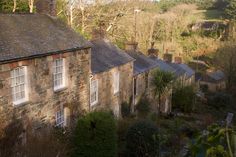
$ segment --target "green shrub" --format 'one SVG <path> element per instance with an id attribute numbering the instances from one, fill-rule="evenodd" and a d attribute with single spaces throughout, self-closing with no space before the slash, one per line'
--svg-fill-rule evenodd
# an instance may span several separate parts
<path id="1" fill-rule="evenodd" d="M 148 121 L 141 121 L 134 124 L 128 129 L 126 137 L 126 148 L 127 156 L 130 157 L 154 157 L 158 155 L 158 147 L 159 149 L 158 142 L 158 129 L 155 124 Z"/>
<path id="2" fill-rule="evenodd" d="M 200 135 L 199 134 L 190 146 L 190 151 L 192 155 L 190 156 L 196 156 L 215 157 L 229 157 L 228 150 L 226 143 L 227 143 L 226 138 L 226 129 L 216 124 L 212 124 L 214 125 L 209 126 L 207 130 L 207 131 L 202 132 Z M 232 130 L 228 129 L 228 130 L 231 135 L 232 131 Z"/>
<path id="3" fill-rule="evenodd" d="M 149 113 L 150 109 L 150 104 L 148 99 L 144 96 L 142 96 L 142 97 L 138 103 L 136 107 L 136 108 L 138 112 L 139 116 L 145 116 Z"/>
<path id="4" fill-rule="evenodd" d="M 74 140 L 75 146 L 74 156 L 77 157 L 113 157 L 117 156 L 117 144 L 116 125 L 115 120 L 113 116 L 109 113 L 107 112 L 93 112 L 78 120 L 77 126 L 76 128 Z"/>
<path id="5" fill-rule="evenodd" d="M 131 110 L 130 106 L 131 108 L 130 104 L 126 103 L 128 102 L 123 102 L 121 105 L 121 113 L 123 118 L 126 117 L 128 117 L 129 116 L 131 112 Z"/>
<path id="6" fill-rule="evenodd" d="M 174 107 L 179 109 L 184 112 L 191 112 L 193 108 L 193 106 L 195 102 L 195 92 L 194 87 L 190 86 L 186 86 L 184 87 L 178 88 L 174 90 L 172 98 L 173 106 Z"/>
<path id="7" fill-rule="evenodd" d="M 221 93 L 217 93 L 212 96 L 209 96 L 208 99 L 208 105 L 213 107 L 217 109 L 222 109 L 226 107 L 231 105 L 232 101 L 232 97 L 228 94 L 224 93 L 219 92 Z"/>

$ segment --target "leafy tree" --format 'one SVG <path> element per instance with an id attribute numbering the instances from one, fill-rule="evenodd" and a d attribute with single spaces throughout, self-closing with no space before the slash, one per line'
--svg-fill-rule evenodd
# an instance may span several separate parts
<path id="1" fill-rule="evenodd" d="M 144 117 L 149 113 L 150 109 L 150 104 L 148 99 L 143 95 L 141 99 L 139 101 L 136 107 L 136 108 L 138 112 L 139 116 Z"/>
<path id="2" fill-rule="evenodd" d="M 232 20 L 236 20 L 236 0 L 227 0 L 227 5 L 225 9 L 225 13 L 227 18 Z"/>
<path id="3" fill-rule="evenodd" d="M 155 124 L 148 121 L 141 121 L 134 124 L 128 129 L 126 137 L 126 146 L 127 156 L 130 157 L 156 157 L 158 154 L 158 133 L 158 129 Z"/>
<path id="4" fill-rule="evenodd" d="M 171 84 L 171 83 L 174 79 L 174 77 L 172 73 L 164 71 L 162 71 L 159 69 L 158 69 L 154 71 L 152 75 L 154 76 L 152 76 L 152 80 L 151 82 L 154 87 L 155 96 L 159 97 L 158 98 L 159 108 L 160 109 L 161 100 L 161 96 L 168 90 Z"/>
<path id="5" fill-rule="evenodd" d="M 74 141 L 75 145 L 75 149 L 74 154 L 75 157 L 79 156 L 88 157 L 115 157 L 117 154 L 117 141 L 116 128 L 116 124 L 114 118 L 111 113 L 105 112 L 92 112 L 94 113 L 90 113 L 84 117 L 80 118 L 78 121 L 75 133 Z"/>
<path id="6" fill-rule="evenodd" d="M 222 128 L 218 125 L 214 124 L 212 126 L 208 127 L 207 131 L 205 131 L 197 137 L 196 138 L 195 142 L 190 146 L 191 153 L 193 157 L 201 156 L 212 157 L 228 157 L 230 156 L 228 150 L 226 143 L 227 143 L 226 134 L 227 131 L 231 134 L 233 135 L 233 130 L 229 129 Z"/>
<path id="7" fill-rule="evenodd" d="M 216 92 L 213 96 L 209 96 L 208 99 L 208 105 L 214 107 L 219 110 L 221 109 L 225 109 L 226 107 L 231 105 L 232 103 L 232 99 L 231 95 L 221 92 L 217 93 Z"/>
<path id="8" fill-rule="evenodd" d="M 184 87 L 179 87 L 175 89 L 174 89 L 172 97 L 172 101 L 173 107 L 179 108 L 180 109 L 185 112 L 190 112 L 192 111 L 195 100 L 195 91 L 193 86 L 186 86 Z"/>
<path id="9" fill-rule="evenodd" d="M 0 3 L 0 12 L 8 13 L 13 12 L 14 2 L 13 0 L 1 0 Z M 16 8 L 15 12 L 29 12 L 29 9 L 28 0 L 16 0 Z"/>
<path id="10" fill-rule="evenodd" d="M 223 70 L 226 76 L 227 82 L 227 88 L 230 89 L 235 84 L 236 78 L 236 66 L 235 62 L 236 58 L 236 46 L 234 42 L 228 41 L 230 42 L 225 42 L 218 50 L 215 55 L 214 59 L 215 61 L 215 65 L 216 65 L 221 69 Z"/>

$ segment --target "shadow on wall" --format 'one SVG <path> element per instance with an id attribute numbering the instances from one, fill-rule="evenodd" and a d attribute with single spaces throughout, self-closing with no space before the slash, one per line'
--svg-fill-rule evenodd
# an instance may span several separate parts
<path id="1" fill-rule="evenodd" d="M 69 156 L 69 143 L 70 145 L 69 138 L 69 133 L 66 133 L 65 129 L 49 127 L 39 128 L 41 129 L 36 130 L 30 125 L 26 126 L 23 120 L 13 118 L 9 124 L 3 128 L 3 125 L 0 126 L 0 157 L 20 157 L 24 156 L 35 157 L 53 157 L 51 156 L 64 157 Z M 30 124 L 36 124 L 39 122 L 35 121 Z M 0 125 L 4 121 L 0 119 Z M 50 126 L 51 124 L 47 125 Z"/>

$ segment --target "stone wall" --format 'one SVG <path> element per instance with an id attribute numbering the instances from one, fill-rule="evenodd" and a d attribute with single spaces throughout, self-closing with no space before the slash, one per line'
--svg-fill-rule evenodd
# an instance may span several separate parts
<path id="1" fill-rule="evenodd" d="M 83 114 L 89 111 L 89 85 L 90 65 L 90 49 L 83 50 L 44 57 L 38 58 L 6 64 L 0 65 L 0 114 L 1 118 L 5 123 L 6 125 L 12 121 L 12 119 L 21 119 L 24 123 L 25 126 L 31 125 L 35 129 L 37 129 L 47 125 L 54 126 L 55 124 L 55 113 L 58 107 L 62 105 L 70 110 L 67 119 L 70 125 L 72 126 L 80 114 Z M 29 100 L 27 103 L 21 104 L 17 106 L 13 106 L 11 91 L 10 71 L 18 66 L 22 65 L 27 66 L 29 90 Z M 54 92 L 53 85 L 53 60 L 58 57 L 62 57 L 65 58 L 66 69 L 67 77 L 67 82 L 66 88 L 60 91 Z"/>
<path id="2" fill-rule="evenodd" d="M 91 107 L 91 110 L 97 110 L 101 109 L 112 110 L 113 112 L 116 116 L 120 116 L 120 108 L 122 103 L 125 102 L 130 102 L 132 97 L 133 79 L 133 61 L 129 63 L 125 64 L 118 67 L 115 67 L 107 71 L 99 73 L 93 75 L 93 79 L 97 79 L 98 81 L 98 103 Z M 113 73 L 117 71 L 119 71 L 120 75 L 119 93 L 114 94 L 113 81 Z"/>

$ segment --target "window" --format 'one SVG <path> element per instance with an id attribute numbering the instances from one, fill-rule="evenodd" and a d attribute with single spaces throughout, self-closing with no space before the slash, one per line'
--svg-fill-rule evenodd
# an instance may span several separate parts
<path id="1" fill-rule="evenodd" d="M 65 126 L 64 112 L 64 111 L 63 107 L 59 107 L 61 108 L 56 112 L 56 126 L 61 127 Z"/>
<path id="2" fill-rule="evenodd" d="M 119 79 L 120 81 L 119 76 L 119 72 L 115 72 L 113 75 L 113 82 L 114 80 L 113 84 L 114 90 L 114 94 L 118 93 L 119 91 Z"/>
<path id="3" fill-rule="evenodd" d="M 18 105 L 27 101 L 28 101 L 27 83 L 27 68 L 24 66 L 17 68 L 11 71 L 11 85 L 12 91 L 13 103 L 14 105 Z"/>
<path id="4" fill-rule="evenodd" d="M 53 70 L 54 82 L 54 91 L 61 89 L 65 87 L 65 65 L 64 61 L 65 63 L 64 59 L 60 58 L 62 59 L 58 59 L 54 60 Z"/>
<path id="5" fill-rule="evenodd" d="M 92 106 L 96 104 L 98 101 L 98 80 L 91 80 L 90 87 L 90 102 Z"/>

